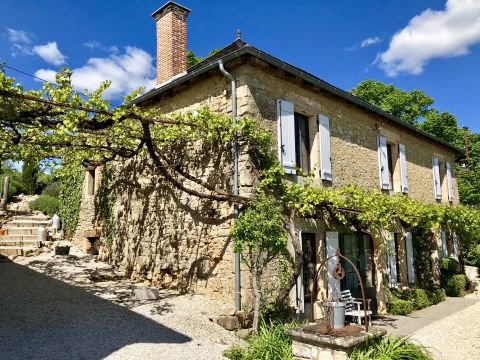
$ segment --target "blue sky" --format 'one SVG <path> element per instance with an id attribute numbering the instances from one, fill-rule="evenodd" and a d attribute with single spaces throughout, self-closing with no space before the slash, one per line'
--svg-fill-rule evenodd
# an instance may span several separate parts
<path id="1" fill-rule="evenodd" d="M 213 48 L 225 46 L 234 40 L 237 27 L 241 29 L 242 37 L 245 41 L 281 59 L 304 69 L 341 88 L 348 90 L 364 79 L 369 78 L 390 83 L 407 90 L 419 88 L 435 99 L 435 106 L 441 110 L 447 110 L 456 115 L 461 125 L 470 127 L 473 131 L 480 132 L 480 119 L 478 110 L 480 74 L 480 0 L 409 0 L 277 1 L 205 1 L 183 0 L 179 2 L 193 10 L 188 18 L 187 47 L 199 55 L 204 55 Z M 150 14 L 166 1 L 155 0 L 105 1 L 1 0 L 0 41 L 0 56 L 8 65 L 49 80 L 58 66 L 66 65 L 74 69 L 74 80 L 79 88 L 92 87 L 102 79 L 109 78 L 113 80 L 110 97 L 118 98 L 138 86 L 149 86 L 153 85 L 155 49 L 155 26 Z M 6 69 L 8 74 L 14 76 L 27 87 L 37 88 L 41 85 L 31 78 Z"/>

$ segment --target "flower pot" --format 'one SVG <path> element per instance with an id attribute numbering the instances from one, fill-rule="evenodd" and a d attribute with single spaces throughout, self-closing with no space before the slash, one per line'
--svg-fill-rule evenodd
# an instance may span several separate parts
<path id="1" fill-rule="evenodd" d="M 339 329 L 345 327 L 345 303 L 343 302 L 328 301 L 321 304 L 323 305 L 325 314 L 330 314 L 330 325 L 332 329 Z"/>
<path id="2" fill-rule="evenodd" d="M 0 229 L 0 235 L 6 235 L 7 231 L 6 229 Z"/>

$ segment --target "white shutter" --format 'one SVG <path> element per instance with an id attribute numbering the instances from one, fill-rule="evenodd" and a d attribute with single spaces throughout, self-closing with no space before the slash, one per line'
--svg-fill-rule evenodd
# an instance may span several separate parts
<path id="1" fill-rule="evenodd" d="M 456 233 L 454 231 L 452 235 L 453 249 L 453 258 L 457 260 L 458 260 L 459 250 L 458 237 Z"/>
<path id="2" fill-rule="evenodd" d="M 407 231 L 405 239 L 406 254 L 407 270 L 408 284 L 414 284 L 415 280 L 414 262 L 413 251 L 412 233 Z"/>
<path id="3" fill-rule="evenodd" d="M 451 163 L 447 162 L 446 163 L 446 171 L 447 185 L 448 197 L 448 201 L 452 201 L 453 199 L 453 193 L 452 180 Z"/>
<path id="4" fill-rule="evenodd" d="M 327 294 L 329 298 L 339 297 L 340 293 L 340 281 L 334 278 L 332 272 L 337 262 L 337 256 L 327 260 L 327 285 L 328 292 Z M 336 251 L 339 247 L 339 241 L 338 232 L 326 232 L 326 257 L 332 256 L 336 254 Z"/>
<path id="5" fill-rule="evenodd" d="M 332 176 L 331 161 L 330 133 L 330 129 L 329 118 L 326 116 L 320 114 L 318 115 L 320 144 L 319 148 L 320 152 L 320 163 L 321 179 L 329 181 L 333 180 Z"/>
<path id="6" fill-rule="evenodd" d="M 300 273 L 297 279 L 297 313 L 304 313 L 305 308 L 304 303 L 304 299 L 303 278 L 303 265 L 300 272 Z M 303 253 L 303 248 L 302 233 L 303 232 L 299 231 L 298 234 L 300 248 Z"/>
<path id="7" fill-rule="evenodd" d="M 406 156 L 405 145 L 401 144 L 398 145 L 399 152 L 401 179 L 401 191 L 404 193 L 408 193 L 409 189 L 408 187 L 407 170 L 407 165 Z"/>
<path id="8" fill-rule="evenodd" d="M 389 276 L 389 286 L 394 288 L 397 284 L 397 269 L 396 262 L 395 241 L 395 233 L 391 233 L 392 239 L 388 241 L 387 255 Z"/>
<path id="9" fill-rule="evenodd" d="M 440 177 L 439 162 L 438 158 L 434 157 L 432 159 L 432 166 L 434 182 L 434 189 L 435 199 L 440 200 L 441 200 L 442 196 L 441 185 Z"/>
<path id="10" fill-rule="evenodd" d="M 442 246 L 441 253 L 441 257 L 445 257 L 448 256 L 447 241 L 446 236 L 446 232 L 442 230 L 440 234 L 441 236 L 441 248 Z"/>
<path id="11" fill-rule="evenodd" d="M 294 107 L 293 103 L 283 100 L 277 100 L 277 114 L 279 154 L 279 160 L 286 173 L 291 174 L 296 174 L 295 128 L 294 113 Z"/>
<path id="12" fill-rule="evenodd" d="M 390 181 L 388 161 L 387 146 L 387 142 L 386 138 L 382 136 L 377 136 L 378 149 L 379 167 L 380 181 L 380 185 L 381 189 L 389 190 L 390 186 Z"/>

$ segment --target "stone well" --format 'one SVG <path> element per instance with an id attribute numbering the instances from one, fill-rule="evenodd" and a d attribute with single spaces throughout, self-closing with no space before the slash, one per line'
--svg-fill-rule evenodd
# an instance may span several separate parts
<path id="1" fill-rule="evenodd" d="M 295 360 L 347 360 L 350 354 L 355 347 L 362 346 L 371 337 L 386 335 L 386 331 L 382 329 L 369 329 L 368 334 L 364 328 L 356 325 L 348 325 L 338 331 L 334 331 L 329 334 L 324 333 L 326 326 L 321 323 L 312 323 L 288 330 L 286 333 L 292 340 L 292 349 Z"/>

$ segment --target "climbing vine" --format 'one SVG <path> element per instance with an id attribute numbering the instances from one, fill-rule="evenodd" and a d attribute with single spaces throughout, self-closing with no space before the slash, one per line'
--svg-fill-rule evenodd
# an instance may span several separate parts
<path id="1" fill-rule="evenodd" d="M 110 191 L 111 175 L 110 164 L 105 164 L 102 169 L 102 175 L 100 187 L 98 191 L 97 198 L 98 207 L 97 205 L 98 216 L 103 230 L 103 237 L 105 242 L 107 246 L 111 246 L 113 241 L 113 237 L 115 232 L 115 227 L 113 213 L 113 200 Z"/>
<path id="2" fill-rule="evenodd" d="M 77 167 L 77 168 L 66 170 L 68 168 L 61 169 L 57 172 L 60 179 L 59 210 L 59 216 L 63 219 L 64 234 L 67 239 L 70 239 L 73 235 L 77 226 L 79 216 L 83 185 L 84 176 L 84 172 L 82 168 Z"/>

